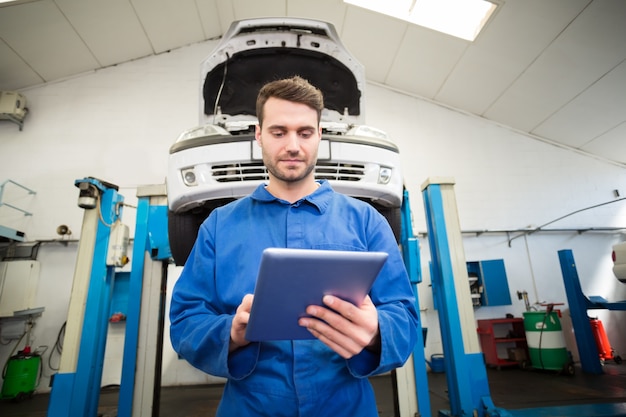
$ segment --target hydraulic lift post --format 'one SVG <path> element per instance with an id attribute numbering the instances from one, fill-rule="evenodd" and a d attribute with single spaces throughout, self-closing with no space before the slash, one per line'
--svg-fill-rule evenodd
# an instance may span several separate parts
<path id="1" fill-rule="evenodd" d="M 159 416 L 163 337 L 167 275 L 167 266 L 171 257 L 167 229 L 167 198 L 164 184 L 139 187 L 137 191 L 138 203 L 131 275 L 130 274 L 129 302 L 126 326 L 121 382 L 118 406 L 118 417 L 138 417 Z"/>
<path id="2" fill-rule="evenodd" d="M 116 224 L 120 220 L 124 198 L 117 193 L 117 186 L 91 178 L 75 181 L 80 190 L 79 204 L 85 211 L 59 373 L 54 377 L 47 417 L 96 417 L 101 387 L 102 371 L 116 266 L 123 266 L 114 261 L 120 256 L 115 250 Z M 165 307 L 165 290 L 167 266 L 171 255 L 167 233 L 167 205 L 164 185 L 138 187 L 138 203 L 132 269 L 130 276 L 129 294 L 120 391 L 118 405 L 118 416 L 158 416 Z"/>
<path id="3" fill-rule="evenodd" d="M 422 189 L 428 228 L 428 238 L 432 261 L 432 278 L 433 296 L 437 301 L 444 355 L 447 383 L 451 410 L 439 410 L 439 416 L 511 416 L 507 411 L 495 408 L 491 399 L 484 360 L 479 344 L 473 308 L 470 296 L 466 263 L 454 191 L 454 180 L 447 178 L 429 179 L 422 185 Z"/>
<path id="4" fill-rule="evenodd" d="M 85 209 L 71 295 L 59 372 L 54 376 L 48 409 L 48 417 L 96 417 L 108 327 L 108 311 L 112 295 L 115 271 L 115 267 L 106 264 L 112 225 L 121 218 L 124 198 L 118 194 L 118 186 L 89 177 L 74 182 L 80 190 L 78 202 L 80 207 Z"/>
<path id="5" fill-rule="evenodd" d="M 415 305 L 418 315 L 418 325 L 417 340 L 412 355 L 404 366 L 396 370 L 397 397 L 400 417 L 418 416 L 431 417 L 430 397 L 425 359 L 423 326 L 421 317 L 417 285 L 422 282 L 419 243 L 413 232 L 412 221 L 412 215 L 408 191 L 404 189 L 401 211 L 401 246 L 403 259 L 413 290 L 415 298 Z M 415 397 L 416 404 L 412 401 Z"/>

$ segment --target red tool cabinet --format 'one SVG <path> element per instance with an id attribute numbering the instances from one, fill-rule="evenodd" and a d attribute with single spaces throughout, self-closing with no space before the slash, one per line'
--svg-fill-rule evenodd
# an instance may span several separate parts
<path id="1" fill-rule="evenodd" d="M 528 348 L 525 334 L 523 318 L 500 318 L 498 319 L 488 319 L 478 320 L 478 332 L 482 350 L 487 365 L 493 367 L 499 368 L 505 366 L 518 366 L 528 362 Z"/>

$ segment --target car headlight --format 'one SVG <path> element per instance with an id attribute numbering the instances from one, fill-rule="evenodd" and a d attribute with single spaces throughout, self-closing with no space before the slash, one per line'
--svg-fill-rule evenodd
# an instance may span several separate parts
<path id="1" fill-rule="evenodd" d="M 379 170 L 378 183 L 381 184 L 387 184 L 390 182 L 392 175 L 392 168 L 382 167 Z"/>
<path id="2" fill-rule="evenodd" d="M 180 142 L 193 139 L 198 138 L 209 136 L 230 135 L 228 131 L 221 127 L 216 125 L 208 125 L 204 125 L 198 126 L 181 133 L 176 142 Z"/>
<path id="3" fill-rule="evenodd" d="M 182 176 L 184 183 L 188 186 L 196 186 L 197 182 L 196 175 L 193 168 L 186 168 L 181 171 Z"/>

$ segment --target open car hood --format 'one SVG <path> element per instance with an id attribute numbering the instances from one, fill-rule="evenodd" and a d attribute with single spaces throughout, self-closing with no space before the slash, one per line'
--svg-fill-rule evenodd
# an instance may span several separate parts
<path id="1" fill-rule="evenodd" d="M 325 108 L 321 121 L 357 125 L 364 124 L 363 103 L 365 81 L 364 68 L 343 46 L 333 25 L 325 22 L 295 18 L 260 18 L 233 22 L 213 52 L 201 65 L 203 103 L 200 118 L 201 124 L 226 124 L 239 121 L 256 121 L 255 101 L 260 88 L 269 81 L 299 75 L 321 90 L 324 94 Z"/>

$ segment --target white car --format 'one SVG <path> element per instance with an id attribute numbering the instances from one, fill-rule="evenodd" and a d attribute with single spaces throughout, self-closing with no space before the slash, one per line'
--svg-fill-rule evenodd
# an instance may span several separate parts
<path id="1" fill-rule="evenodd" d="M 183 132 L 170 149 L 167 179 L 169 237 L 172 254 L 176 265 L 184 264 L 192 247 L 200 225 L 213 209 L 248 194 L 268 179 L 259 148 L 254 140 L 256 95 L 265 82 L 295 75 L 301 76 L 323 91 L 325 103 L 321 121 L 323 132 L 315 173 L 317 179 L 327 179 L 335 190 L 371 203 L 387 218 L 398 240 L 400 235 L 401 221 L 400 211 L 403 195 L 403 180 L 398 147 L 382 131 L 365 125 L 363 103 L 365 82 L 364 67 L 344 48 L 332 24 L 313 20 L 292 18 L 264 18 L 234 22 L 210 56 L 201 64 L 203 81 L 200 125 Z"/>
<path id="2" fill-rule="evenodd" d="M 612 251 L 612 259 L 614 264 L 613 267 L 613 271 L 615 275 L 619 281 L 626 284 L 626 242 L 622 242 L 613 246 Z"/>

